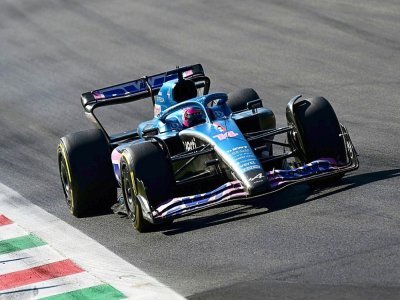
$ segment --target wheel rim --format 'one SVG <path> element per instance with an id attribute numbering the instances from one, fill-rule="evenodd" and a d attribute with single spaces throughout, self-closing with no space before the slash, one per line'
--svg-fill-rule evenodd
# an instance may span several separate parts
<path id="1" fill-rule="evenodd" d="M 60 174 L 62 185 L 64 192 L 67 204 L 70 209 L 72 209 L 72 201 L 71 192 L 72 194 L 71 184 L 69 180 L 68 174 L 64 159 L 61 160 L 60 170 Z"/>
<path id="2" fill-rule="evenodd" d="M 135 224 L 136 221 L 136 211 L 135 207 L 136 197 L 134 193 L 132 183 L 129 177 L 129 173 L 126 167 L 124 168 L 123 177 L 123 186 L 125 197 L 127 204 L 129 212 L 128 212 L 131 219 Z"/>

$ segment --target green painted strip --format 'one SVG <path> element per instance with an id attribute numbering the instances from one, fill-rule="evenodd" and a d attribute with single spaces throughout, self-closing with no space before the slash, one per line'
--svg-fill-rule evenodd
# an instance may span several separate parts
<path id="1" fill-rule="evenodd" d="M 44 245 L 46 245 L 46 243 L 36 236 L 32 234 L 27 235 L 19 237 L 0 241 L 0 255 L 22 250 L 36 247 Z"/>
<path id="2" fill-rule="evenodd" d="M 100 285 L 88 288 L 78 290 L 65 293 L 47 297 L 39 299 L 52 300 L 61 300 L 84 299 L 108 300 L 126 299 L 126 296 L 116 289 L 110 285 L 104 284 L 105 285 Z"/>

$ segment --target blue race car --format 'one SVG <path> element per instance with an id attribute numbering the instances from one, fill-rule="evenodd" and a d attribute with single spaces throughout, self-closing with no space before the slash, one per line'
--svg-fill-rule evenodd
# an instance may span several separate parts
<path id="1" fill-rule="evenodd" d="M 219 204 L 232 199 L 264 196 L 294 184 L 307 182 L 314 183 L 338 180 L 347 172 L 357 169 L 359 165 L 356 152 L 346 128 L 338 122 L 335 111 L 324 97 L 304 98 L 298 95 L 288 102 L 286 109 L 287 126 L 277 128 L 274 113 L 263 106 L 262 101 L 253 89 L 243 89 L 229 94 L 221 93 L 209 93 L 210 80 L 205 74 L 202 66 L 198 64 L 176 69 L 83 94 L 81 100 L 85 113 L 97 128 L 70 134 L 61 138 L 58 148 L 59 170 L 64 193 L 70 212 L 78 218 L 107 210 L 119 199 L 137 231 L 145 231 L 153 224 L 163 223 Z M 154 109 L 154 118 L 139 125 L 137 129 L 109 136 L 93 112 L 99 107 L 125 103 L 150 98 Z M 284 141 L 278 141 L 274 137 L 284 134 Z M 117 197 L 117 191 L 120 187 L 123 196 Z M 285 149 L 277 154 L 277 149 Z"/>

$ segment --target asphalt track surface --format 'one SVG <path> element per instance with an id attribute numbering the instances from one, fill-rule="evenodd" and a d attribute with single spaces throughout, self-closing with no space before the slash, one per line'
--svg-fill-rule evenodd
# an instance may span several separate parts
<path id="1" fill-rule="evenodd" d="M 0 9 L 0 181 L 36 204 L 90 236 L 120 256 L 185 296 L 195 299 L 252 298 L 336 298 L 367 299 L 400 297 L 400 161 L 398 152 L 400 147 L 400 4 L 398 0 L 312 1 L 97 1 L 1 0 Z M 202 63 L 212 82 L 212 91 L 230 91 L 242 87 L 254 87 L 276 115 L 278 125 L 286 125 L 284 114 L 286 103 L 295 94 L 322 95 L 330 100 L 341 122 L 347 126 L 360 157 L 361 169 L 346 176 L 339 186 L 314 190 L 303 184 L 270 197 L 257 200 L 236 202 L 177 221 L 169 228 L 145 234 L 135 233 L 128 220 L 115 215 L 106 215 L 78 220 L 68 214 L 61 190 L 56 163 L 56 147 L 59 137 L 71 132 L 91 128 L 83 113 L 78 97 L 83 92 L 192 63 Z M 124 124 L 132 128 L 140 121 L 151 117 L 151 104 L 141 103 L 128 109 L 121 107 L 105 115 L 112 129 Z"/>

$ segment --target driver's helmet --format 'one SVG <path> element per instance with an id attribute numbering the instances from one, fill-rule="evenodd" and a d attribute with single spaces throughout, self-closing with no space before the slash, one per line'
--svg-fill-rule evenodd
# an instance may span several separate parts
<path id="1" fill-rule="evenodd" d="M 184 127 L 188 128 L 204 122 L 205 122 L 205 117 L 204 112 L 201 108 L 197 107 L 188 107 L 183 110 L 182 123 Z"/>

